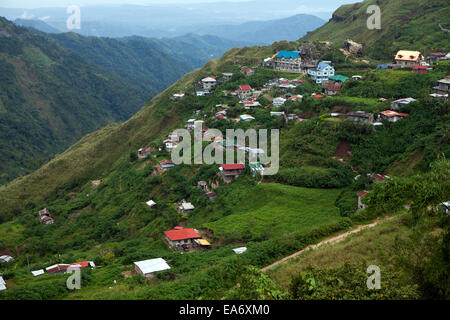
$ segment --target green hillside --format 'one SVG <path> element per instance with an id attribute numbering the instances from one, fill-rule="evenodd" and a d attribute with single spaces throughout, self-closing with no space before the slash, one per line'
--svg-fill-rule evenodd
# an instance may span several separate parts
<path id="1" fill-rule="evenodd" d="M 303 37 L 302 40 L 315 41 L 330 41 L 342 45 L 344 40 L 349 39 L 364 44 L 364 54 L 379 60 L 393 58 L 399 49 L 420 51 L 425 55 L 434 52 L 450 52 L 450 34 L 440 29 L 439 24 L 448 29 L 448 16 L 450 16 L 450 8 L 447 0 L 366 0 L 361 2 L 342 6 L 336 11 L 328 23 Z M 369 30 L 367 26 L 367 20 L 370 15 L 366 13 L 369 5 L 378 5 L 381 10 L 381 29 Z"/>
<path id="2" fill-rule="evenodd" d="M 55 154 L 61 152 L 86 134 L 113 122 L 126 120 L 137 111 L 149 96 L 143 91 L 130 85 L 119 78 L 94 65 L 73 52 L 66 50 L 48 38 L 30 33 L 27 29 L 15 25 L 0 17 L 0 28 L 2 32 L 0 46 L 0 184 L 7 182 L 18 176 L 29 173 L 40 166 Z"/>
<path id="3" fill-rule="evenodd" d="M 261 60 L 281 50 L 295 50 L 299 43 L 282 41 L 266 47 L 233 48 L 220 59 L 208 62 L 204 67 L 187 74 L 149 102 L 128 121 L 113 124 L 86 136 L 36 171 L 0 187 L 0 253 L 14 254 L 16 261 L 2 270 L 10 290 L 0 293 L 0 299 L 293 299 L 323 298 L 398 299 L 448 298 L 448 217 L 436 207 L 450 197 L 448 180 L 450 145 L 448 138 L 449 105 L 447 100 L 432 99 L 429 95 L 437 80 L 447 75 L 450 67 L 448 61 L 433 65 L 433 70 L 427 74 L 414 73 L 409 70 L 377 70 L 370 64 L 352 64 L 341 71 L 348 75 L 362 74 L 363 81 L 347 80 L 338 96 L 316 97 L 322 88 L 302 75 L 285 73 L 261 67 Z M 155 167 L 161 160 L 170 158 L 169 152 L 159 149 L 163 140 L 172 130 L 183 127 L 190 118 L 205 119 L 204 126 L 222 130 L 259 128 L 280 129 L 280 171 L 274 176 L 254 177 L 247 166 L 244 173 L 231 183 L 224 183 L 218 173 L 219 165 L 178 165 L 166 172 L 159 172 Z M 376 242 L 385 245 L 381 255 L 391 255 L 396 244 L 402 249 L 399 262 L 388 261 L 390 281 L 383 284 L 383 290 L 368 292 L 362 279 L 366 271 L 354 265 L 316 272 L 319 289 L 309 292 L 310 275 L 291 272 L 278 284 L 257 270 L 324 239 L 387 215 L 405 215 L 399 228 L 402 235 L 416 235 L 410 241 L 397 244 L 395 237 L 384 237 Z M 287 93 L 278 88 L 270 88 L 258 100 L 263 106 L 246 109 L 229 93 L 245 83 L 258 90 L 274 78 L 300 79 L 304 82 L 288 93 L 304 95 L 302 101 L 290 101 L 278 109 L 272 107 L 271 100 Z M 384 121 L 379 127 L 332 117 L 331 113 L 363 110 L 376 115 L 390 107 L 390 102 L 410 92 L 418 101 L 400 108 L 410 116 L 397 122 Z M 92 259 L 102 269 L 83 269 L 83 284 L 80 290 L 70 291 L 65 288 L 66 275 L 47 275 L 33 277 L 27 269 L 35 270 L 57 263 L 70 263 Z M 211 248 L 188 253 L 172 250 L 164 240 L 163 232 L 176 226 L 196 228 L 211 244 Z M 132 273 L 133 262 L 160 257 L 166 259 L 172 269 L 158 274 L 152 282 Z M 207 76 L 221 77 L 226 71 L 234 74 L 230 80 L 219 83 L 209 96 L 197 97 L 198 81 Z M 305 121 L 283 121 L 269 114 L 274 110 L 300 115 Z M 48 208 L 56 222 L 44 227 L 37 218 L 37 211 Z M 198 181 L 206 181 L 218 196 L 212 202 L 197 187 Z M 182 199 L 192 203 L 196 209 L 185 216 L 175 210 Z M 143 160 L 136 159 L 136 150 L 145 146 L 155 147 L 152 155 Z M 227 119 L 213 120 L 218 104 L 228 104 Z M 357 210 L 357 194 L 362 190 L 368 190 L 365 210 Z M 244 66 L 259 66 L 254 75 L 246 77 L 239 70 Z M 256 119 L 248 123 L 232 121 L 243 114 L 250 114 Z M 412 273 L 405 266 L 394 272 L 394 267 L 411 265 L 420 273 L 404 281 Z M 382 182 L 369 177 L 373 173 L 387 174 L 391 177 Z M 247 251 L 241 255 L 235 255 L 231 249 L 246 245 Z M 181 91 L 187 94 L 183 99 L 173 99 L 172 95 Z M 152 198 L 157 204 L 157 208 L 150 208 L 144 203 Z M 416 252 L 424 252 L 423 259 L 416 259 Z M 100 180 L 101 184 L 94 186 L 92 180 Z"/>
<path id="4" fill-rule="evenodd" d="M 136 87 L 140 88 L 146 92 L 149 99 L 177 80 L 184 74 L 192 70 L 193 67 L 175 59 L 154 47 L 152 44 L 145 41 L 133 40 L 125 42 L 118 39 L 95 37 L 88 37 L 82 36 L 76 33 L 60 33 L 47 35 L 55 40 L 62 46 L 84 57 L 96 65 L 121 78 Z"/>

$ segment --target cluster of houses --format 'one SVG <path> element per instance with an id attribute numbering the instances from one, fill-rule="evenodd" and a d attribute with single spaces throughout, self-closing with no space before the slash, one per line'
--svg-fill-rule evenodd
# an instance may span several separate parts
<path id="1" fill-rule="evenodd" d="M 44 225 L 49 225 L 54 223 L 54 220 L 50 213 L 48 209 L 45 208 L 45 209 L 39 211 L 39 218 L 40 222 Z"/>
<path id="2" fill-rule="evenodd" d="M 80 262 L 76 262 L 71 264 L 55 264 L 45 268 L 45 270 L 43 269 L 36 270 L 32 271 L 31 272 L 34 277 L 37 277 L 46 274 L 64 274 L 70 272 L 71 272 L 71 270 L 79 269 L 79 270 L 84 268 L 89 267 L 93 269 L 98 268 L 93 261 L 84 261 Z"/>
<path id="3" fill-rule="evenodd" d="M 205 193 L 205 194 L 211 201 L 215 200 L 217 196 L 216 193 L 210 190 L 206 181 L 198 181 L 197 185 L 198 189 Z"/>
<path id="4" fill-rule="evenodd" d="M 358 111 L 350 112 L 345 114 L 337 113 L 331 113 L 329 116 L 333 118 L 338 118 L 343 120 L 348 119 L 359 123 L 370 124 L 374 126 L 379 126 L 383 125 L 382 120 L 386 120 L 390 122 L 396 122 L 405 118 L 410 115 L 406 113 L 401 113 L 394 111 L 390 110 L 387 110 L 380 112 L 377 120 L 372 113 L 362 111 Z"/>

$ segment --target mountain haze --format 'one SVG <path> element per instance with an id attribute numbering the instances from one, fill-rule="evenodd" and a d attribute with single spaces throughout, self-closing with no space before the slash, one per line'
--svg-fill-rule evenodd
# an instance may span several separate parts
<path id="1" fill-rule="evenodd" d="M 202 34 L 209 33 L 224 38 L 251 42 L 260 45 L 267 45 L 277 41 L 285 40 L 290 41 L 296 40 L 303 36 L 308 32 L 314 30 L 323 25 L 325 21 L 313 15 L 301 14 L 290 17 L 281 19 L 265 21 L 254 21 L 236 25 L 217 25 L 212 28 L 205 26 L 194 31 L 196 33 Z"/>

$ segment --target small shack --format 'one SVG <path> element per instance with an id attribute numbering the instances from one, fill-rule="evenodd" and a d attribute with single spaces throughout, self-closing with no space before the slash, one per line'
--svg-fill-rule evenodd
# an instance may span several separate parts
<path id="1" fill-rule="evenodd" d="M 160 258 L 155 258 L 157 259 L 152 259 L 140 261 L 138 262 L 134 262 L 136 272 L 146 277 L 150 276 L 155 272 L 166 270 L 170 269 L 170 267 L 164 259 Z"/>

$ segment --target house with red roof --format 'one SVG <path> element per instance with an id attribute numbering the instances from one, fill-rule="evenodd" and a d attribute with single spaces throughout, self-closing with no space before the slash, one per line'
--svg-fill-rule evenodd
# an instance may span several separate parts
<path id="1" fill-rule="evenodd" d="M 165 239 L 171 247 L 178 249 L 183 249 L 188 248 L 194 244 L 194 239 L 200 239 L 201 237 L 196 229 L 179 227 L 176 227 L 172 230 L 164 231 Z"/>
<path id="2" fill-rule="evenodd" d="M 224 180 L 224 181 L 228 182 L 233 180 L 239 176 L 239 175 L 243 174 L 245 169 L 245 165 L 243 164 L 223 164 L 219 169 L 221 175 Z"/>
<path id="3" fill-rule="evenodd" d="M 138 150 L 138 157 L 139 159 L 143 159 L 147 157 L 152 153 L 153 149 L 152 147 L 145 147 L 147 148 L 142 148 Z"/>
<path id="4" fill-rule="evenodd" d="M 382 182 L 387 179 L 389 178 L 389 176 L 380 174 L 372 174 L 371 177 L 375 180 L 381 182 Z"/>
<path id="5" fill-rule="evenodd" d="M 50 266 L 46 268 L 46 273 L 49 274 L 61 274 L 66 273 L 70 265 L 68 264 L 56 264 L 51 266 Z"/>
<path id="6" fill-rule="evenodd" d="M 325 94 L 330 95 L 328 96 L 334 95 L 342 90 L 342 85 L 330 84 L 327 85 L 323 85 Z"/>
<path id="7" fill-rule="evenodd" d="M 174 167 L 176 165 L 170 160 L 164 159 L 166 160 L 161 160 L 159 163 L 160 166 L 162 170 L 167 170 Z"/>
<path id="8" fill-rule="evenodd" d="M 361 191 L 361 192 L 357 194 L 358 198 L 358 210 L 361 210 L 366 208 L 366 206 L 362 201 L 362 200 L 369 192 L 365 190 Z"/>
<path id="9" fill-rule="evenodd" d="M 49 225 L 54 223 L 54 219 L 52 218 L 50 213 L 48 209 L 45 208 L 45 209 L 39 211 L 39 216 L 40 222 L 44 225 Z"/>
<path id="10" fill-rule="evenodd" d="M 385 110 L 387 111 L 380 112 L 380 118 L 382 119 L 386 119 L 390 122 L 396 122 L 410 115 L 406 113 L 400 113 L 390 110 Z"/>
<path id="11" fill-rule="evenodd" d="M 244 99 L 251 96 L 253 92 L 253 91 L 250 85 L 240 85 L 238 90 L 238 94 L 240 99 Z"/>
<path id="12" fill-rule="evenodd" d="M 412 72 L 422 74 L 428 73 L 429 71 L 429 67 L 425 66 L 414 66 L 412 70 Z"/>

